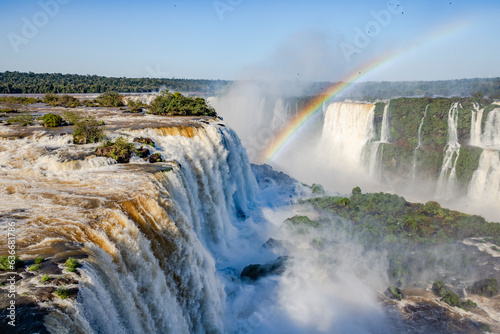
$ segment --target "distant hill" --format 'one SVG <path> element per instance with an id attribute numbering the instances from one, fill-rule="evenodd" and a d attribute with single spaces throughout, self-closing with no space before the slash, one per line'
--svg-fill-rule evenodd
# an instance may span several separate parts
<path id="1" fill-rule="evenodd" d="M 233 82 L 226 80 L 185 79 L 174 79 L 107 77 L 92 75 L 33 73 L 11 72 L 0 72 L 0 94 L 17 94 L 22 93 L 26 94 L 63 93 L 99 93 L 114 91 L 125 93 L 142 92 L 153 92 L 165 87 L 170 90 L 208 96 L 222 93 Z M 479 93 L 491 99 L 500 99 L 500 78 L 476 78 L 468 79 L 434 81 L 363 82 L 356 84 L 339 98 L 348 98 L 362 100 L 390 99 L 400 97 L 468 97 Z M 320 95 L 333 83 L 329 82 L 314 82 L 303 95 Z"/>
<path id="2" fill-rule="evenodd" d="M 221 91 L 231 83 L 230 81 L 218 80 L 188 79 L 171 79 L 108 77 L 92 75 L 62 74 L 7 72 L 2 72 L 0 75 L 0 94 L 15 94 L 20 93 L 31 94 L 58 93 L 101 93 L 111 91 L 115 91 L 124 93 L 143 92 L 153 92 L 158 90 L 163 87 L 173 91 L 190 92 L 194 92 L 209 95 L 213 95 Z"/>

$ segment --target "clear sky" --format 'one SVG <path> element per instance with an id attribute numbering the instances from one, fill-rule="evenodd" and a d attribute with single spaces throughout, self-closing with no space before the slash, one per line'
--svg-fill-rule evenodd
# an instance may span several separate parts
<path id="1" fill-rule="evenodd" d="M 500 30 L 498 24 L 500 0 L 402 0 L 398 1 L 360 0 L 341 1 L 313 0 L 306 1 L 262 0 L 148 0 L 141 1 L 71 0 L 9 1 L 0 0 L 0 71 L 22 71 L 91 74 L 110 76 L 227 79 L 260 78 L 300 78 L 306 80 L 335 81 L 392 51 L 397 56 L 390 56 L 362 79 L 367 80 L 436 80 L 500 76 Z"/>

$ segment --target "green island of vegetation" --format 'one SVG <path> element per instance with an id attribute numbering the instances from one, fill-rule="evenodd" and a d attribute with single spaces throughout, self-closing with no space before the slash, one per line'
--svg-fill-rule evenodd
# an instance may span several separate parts
<path id="1" fill-rule="evenodd" d="M 437 276 L 438 269 L 445 270 L 451 276 L 472 276 L 478 269 L 478 258 L 482 253 L 472 246 L 467 246 L 462 243 L 463 240 L 473 238 L 478 242 L 490 242 L 493 252 L 500 243 L 500 224 L 487 222 L 482 216 L 464 214 L 460 212 L 443 208 L 437 202 L 431 201 L 424 204 L 407 202 L 402 196 L 384 193 L 362 193 L 360 187 L 355 187 L 349 197 L 335 196 L 323 196 L 302 200 L 301 203 L 313 209 L 318 219 L 312 220 L 306 216 L 294 216 L 284 221 L 284 226 L 298 235 L 309 235 L 311 246 L 320 250 L 337 243 L 328 236 L 332 233 L 346 236 L 362 245 L 366 251 L 377 251 L 388 255 L 388 276 L 397 287 L 422 284 L 430 277 L 424 273 L 434 272 Z"/>

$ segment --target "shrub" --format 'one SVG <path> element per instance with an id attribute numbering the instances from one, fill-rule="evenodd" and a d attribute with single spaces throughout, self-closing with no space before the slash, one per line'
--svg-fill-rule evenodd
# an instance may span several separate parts
<path id="1" fill-rule="evenodd" d="M 34 264 L 29 267 L 28 268 L 29 271 L 35 271 L 40 270 L 40 265 L 38 264 Z"/>
<path id="2" fill-rule="evenodd" d="M 81 118 L 79 114 L 72 111 L 63 111 L 62 114 L 63 115 L 62 117 L 68 124 L 73 125 L 79 121 L 80 119 Z"/>
<path id="3" fill-rule="evenodd" d="M 65 263 L 66 266 L 68 271 L 73 272 L 75 272 L 77 268 L 81 266 L 77 260 L 75 258 L 71 257 L 67 259 Z"/>
<path id="4" fill-rule="evenodd" d="M 313 183 L 311 187 L 313 195 L 314 194 L 320 194 L 324 195 L 325 193 L 325 191 L 322 185 L 320 184 Z"/>
<path id="5" fill-rule="evenodd" d="M 42 282 L 46 282 L 50 280 L 50 279 L 49 275 L 45 274 L 47 275 L 42 276 L 41 280 Z"/>
<path id="6" fill-rule="evenodd" d="M 142 110 L 143 105 L 141 101 L 139 100 L 133 101 L 135 100 L 130 99 L 127 101 L 127 105 L 129 109 L 129 112 L 136 113 L 141 112 Z"/>
<path id="7" fill-rule="evenodd" d="M 102 126 L 93 116 L 88 116 L 84 118 L 80 118 L 74 123 L 75 129 L 73 133 L 73 140 L 75 144 L 80 144 L 95 143 L 101 141 L 104 137 Z"/>
<path id="8" fill-rule="evenodd" d="M 124 105 L 123 95 L 120 94 L 116 92 L 106 92 L 97 97 L 95 101 L 101 105 L 101 106 L 110 107 L 119 107 Z"/>
<path id="9" fill-rule="evenodd" d="M 43 262 L 44 261 L 44 257 L 39 257 L 35 258 L 34 262 L 35 264 L 39 264 Z"/>
<path id="10" fill-rule="evenodd" d="M 8 270 L 12 270 L 20 268 L 24 265 L 24 261 L 20 260 L 16 255 L 14 258 L 9 260 L 9 256 L 3 256 L 1 257 L 0 258 L 0 270 L 4 270 L 4 271 Z"/>
<path id="11" fill-rule="evenodd" d="M 25 126 L 32 125 L 34 121 L 34 117 L 31 115 L 25 113 L 15 117 L 9 118 L 8 121 L 10 123 L 19 123 L 23 126 Z"/>
<path id="12" fill-rule="evenodd" d="M 451 306 L 457 307 L 461 307 L 462 305 L 459 298 L 456 294 L 451 291 L 448 291 L 443 297 L 441 300 Z"/>
<path id="13" fill-rule="evenodd" d="M 56 114 L 48 113 L 41 117 L 41 119 L 43 122 L 45 127 L 60 127 L 63 121 L 62 117 Z"/>
<path id="14" fill-rule="evenodd" d="M 474 302 L 469 299 L 465 300 L 462 304 L 465 308 L 473 308 L 477 307 L 477 303 Z"/>
<path id="15" fill-rule="evenodd" d="M 203 98 L 193 98 L 184 96 L 180 93 L 177 92 L 172 94 L 166 90 L 157 96 L 151 104 L 150 113 L 157 115 L 180 116 L 203 116 L 201 115 L 217 117 L 217 115 L 214 109 L 208 106 L 206 102 Z"/>
<path id="16" fill-rule="evenodd" d="M 56 94 L 50 93 L 46 93 L 42 101 L 44 103 L 48 103 L 46 104 L 52 105 L 58 101 L 58 96 Z"/>
<path id="17" fill-rule="evenodd" d="M 118 137 L 114 142 L 108 141 L 102 146 L 96 149 L 96 155 L 101 156 L 106 156 L 110 157 L 114 159 L 120 163 L 125 163 L 129 162 L 131 154 L 134 150 L 134 146 L 132 143 L 128 143 L 123 137 Z"/>
<path id="18" fill-rule="evenodd" d="M 355 187 L 354 189 L 353 187 L 352 194 L 353 195 L 361 195 L 362 193 L 361 188 L 359 187 Z"/>
<path id="19" fill-rule="evenodd" d="M 467 289 L 468 293 L 480 295 L 486 297 L 492 297 L 498 294 L 499 292 L 497 279 L 491 278 L 490 279 L 486 279 L 475 282 L 472 286 L 467 287 Z"/>
<path id="20" fill-rule="evenodd" d="M 70 297 L 71 295 L 71 293 L 69 289 L 63 288 L 61 287 L 57 289 L 56 290 L 54 293 L 55 294 L 62 299 L 66 299 Z"/>
<path id="21" fill-rule="evenodd" d="M 49 93 L 47 93 L 44 97 L 42 101 L 44 103 L 46 103 L 52 106 L 74 107 L 79 106 L 82 104 L 78 99 L 72 96 L 68 95 L 64 95 L 60 96 L 55 94 Z"/>

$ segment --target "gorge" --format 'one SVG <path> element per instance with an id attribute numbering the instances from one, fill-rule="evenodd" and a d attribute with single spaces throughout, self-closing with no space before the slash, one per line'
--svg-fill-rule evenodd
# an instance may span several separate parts
<path id="1" fill-rule="evenodd" d="M 361 179 L 348 180 L 346 192 L 326 182 L 309 186 L 267 165 L 253 165 L 245 150 L 251 151 L 251 131 L 243 132 L 243 146 L 228 117 L 168 117 L 123 113 L 117 108 L 80 108 L 78 112 L 95 115 L 106 124 L 106 137 L 111 140 L 121 137 L 138 149 L 144 146 L 133 138 L 151 138 L 150 152 L 160 154 L 164 162 L 148 163 L 134 154 L 129 163 L 118 164 L 115 159 L 94 155 L 99 144 L 76 145 L 72 142 L 71 127 L 44 128 L 38 124 L 32 126 L 2 125 L 0 147 L 0 183 L 2 234 L 12 222 L 15 227 L 17 255 L 25 262 L 15 270 L 19 324 L 27 331 L 62 333 L 243 333 L 402 332 L 442 332 L 448 330 L 467 333 L 499 331 L 498 297 L 484 297 L 468 288 L 485 277 L 498 279 L 498 226 L 481 218 L 443 209 L 434 201 L 442 188 L 457 187 L 445 194 L 498 206 L 500 107 L 479 99 L 398 99 L 375 103 L 332 102 L 324 105 L 324 119 L 315 123 L 316 136 L 294 150 L 317 140 L 317 146 L 299 152 L 308 162 L 309 173 L 315 174 L 315 156 L 320 158 L 323 170 L 364 174 L 371 181 L 402 192 L 416 188 L 430 200 L 425 205 L 409 203 L 397 195 L 363 193 L 355 188 Z M 258 102 L 262 112 L 247 116 L 256 127 L 272 118 L 268 128 L 279 129 L 298 109 L 301 102 L 278 99 Z M 461 308 L 435 298 L 431 286 L 442 279 L 461 297 Z M 401 289 L 408 296 L 398 301 L 383 293 L 390 287 Z M 36 115 L 63 109 L 36 106 L 30 111 Z M 67 264 L 68 258 L 76 259 L 79 265 L 73 272 Z M 38 269 L 30 269 L 36 258 L 43 258 Z M 1 243 L 0 255 L 8 253 L 7 244 Z M 5 287 L 8 271 L 2 271 L 1 280 Z M 254 101 L 243 100 L 248 111 Z M 9 299 L 2 297 L 2 311 Z M 58 297 L 63 289 L 70 297 Z M 476 308 L 465 306 L 468 299 Z"/>

